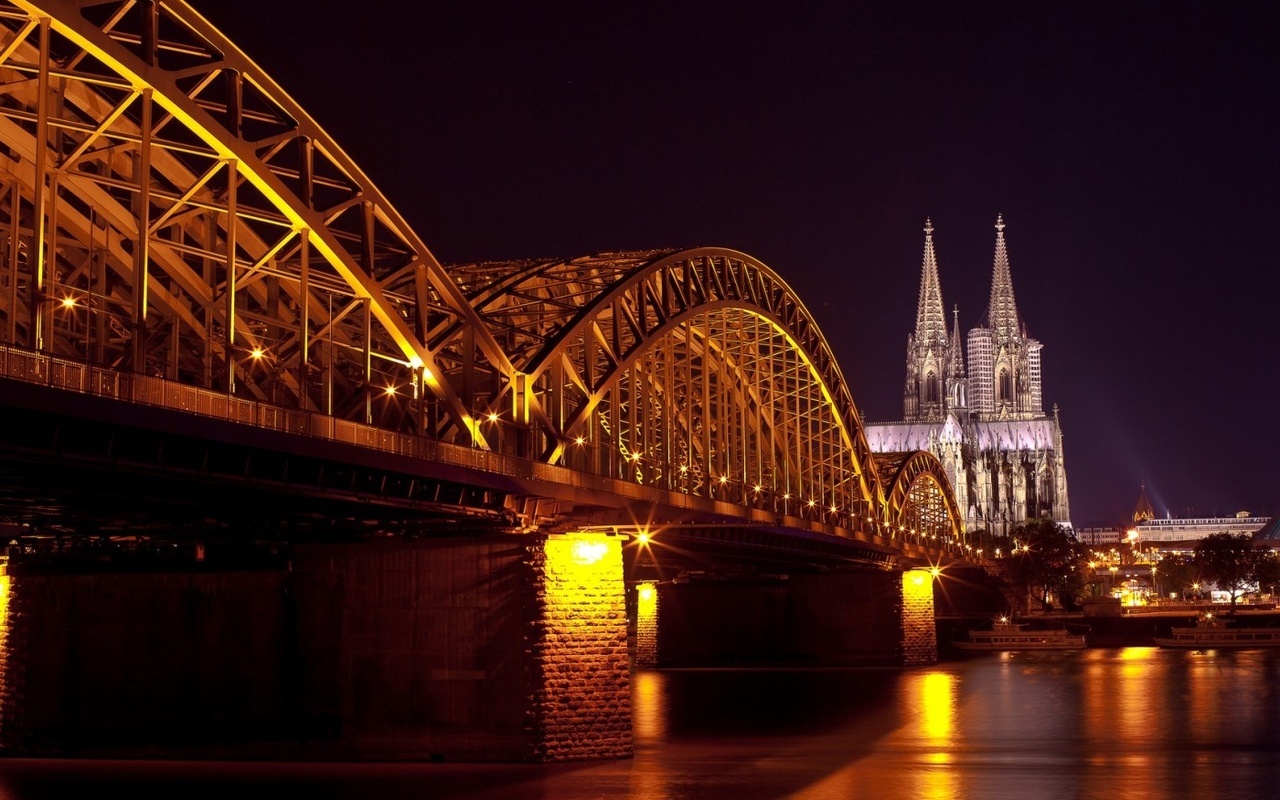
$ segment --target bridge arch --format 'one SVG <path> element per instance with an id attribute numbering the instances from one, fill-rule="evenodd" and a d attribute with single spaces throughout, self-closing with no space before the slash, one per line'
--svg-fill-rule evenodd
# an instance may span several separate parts
<path id="1" fill-rule="evenodd" d="M 927 544 L 962 544 L 962 520 L 945 469 L 935 456 L 927 451 L 917 451 L 910 453 L 880 455 L 882 481 L 885 488 L 885 516 L 888 527 L 899 535 Z"/>
<path id="2" fill-rule="evenodd" d="M 617 253 L 540 263 L 484 264 L 455 268 L 472 304 L 496 338 L 507 344 L 515 370 L 514 380 L 492 383 L 491 407 L 482 417 L 497 425 L 515 425 L 532 439 L 523 443 L 531 456 L 597 473 L 814 517 L 858 519 L 880 503 L 875 464 L 849 391 L 829 347 L 803 303 L 776 273 L 749 255 L 720 247 Z"/>
<path id="3" fill-rule="evenodd" d="M 367 176 L 288 94 L 202 16 L 182 2 L 15 0 L 8 14 L 0 14 L 0 73 L 10 88 L 0 122 L 4 184 L 0 205 L 10 233 L 1 243 L 11 272 L 24 278 L 3 300 L 8 341 L 74 355 L 263 400 L 282 401 L 371 423 L 403 416 L 409 398 L 429 395 L 440 431 L 485 445 L 456 389 L 438 377 L 450 369 L 428 345 L 433 328 L 464 319 L 485 359 L 509 371 L 504 352 L 477 321 L 451 277 Z"/>

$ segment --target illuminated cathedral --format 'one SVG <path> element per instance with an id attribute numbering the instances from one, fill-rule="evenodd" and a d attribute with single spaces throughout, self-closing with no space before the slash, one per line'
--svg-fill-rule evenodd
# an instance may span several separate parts
<path id="1" fill-rule="evenodd" d="M 949 327 L 944 310 L 931 221 L 926 221 L 923 262 L 915 330 L 908 337 L 902 422 L 868 423 L 864 426 L 871 448 L 884 454 L 929 450 L 945 468 L 969 531 L 985 530 L 999 535 L 1030 519 L 1045 518 L 1070 526 L 1062 434 L 1057 405 L 1050 416 L 1043 411 L 1041 360 L 1042 343 L 1028 335 L 1016 307 L 1002 217 L 998 217 L 989 305 L 978 326 L 962 339 L 957 309 Z"/>

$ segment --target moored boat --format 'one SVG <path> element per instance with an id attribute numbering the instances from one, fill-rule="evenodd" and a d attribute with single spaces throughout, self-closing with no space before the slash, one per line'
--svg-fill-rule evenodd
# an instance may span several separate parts
<path id="1" fill-rule="evenodd" d="M 969 630 L 969 640 L 952 642 L 955 647 L 962 650 L 1006 651 L 1021 650 L 1049 650 L 1082 649 L 1086 647 L 1086 636 L 1070 633 L 1064 629 L 1028 629 L 1026 624 L 1014 622 L 1004 616 L 993 622 L 991 629 Z"/>
<path id="2" fill-rule="evenodd" d="M 1280 627 L 1228 627 L 1224 621 L 1209 613 L 1198 619 L 1195 626 L 1173 626 L 1169 636 L 1154 636 L 1155 643 L 1161 647 L 1202 649 L 1221 648 L 1247 648 L 1280 647 Z"/>

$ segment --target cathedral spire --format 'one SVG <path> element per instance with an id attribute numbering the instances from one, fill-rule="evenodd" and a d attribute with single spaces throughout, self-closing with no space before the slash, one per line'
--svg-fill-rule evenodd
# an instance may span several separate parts
<path id="1" fill-rule="evenodd" d="M 964 378 L 964 358 L 962 344 L 963 339 L 960 334 L 958 306 L 953 309 L 953 324 L 951 336 L 951 345 L 949 371 L 949 378 L 955 379 Z"/>
<path id="2" fill-rule="evenodd" d="M 987 317 L 988 326 L 1001 338 L 1016 336 L 1021 328 L 1017 311 L 1004 235 L 1005 222 L 999 213 L 995 224 L 996 238 L 993 275 Z"/>
<path id="3" fill-rule="evenodd" d="M 925 238 L 921 280 L 919 294 L 915 336 L 916 342 L 945 342 L 947 334 L 937 263 L 932 237 L 933 229 L 931 219 L 927 218 L 924 230 Z"/>

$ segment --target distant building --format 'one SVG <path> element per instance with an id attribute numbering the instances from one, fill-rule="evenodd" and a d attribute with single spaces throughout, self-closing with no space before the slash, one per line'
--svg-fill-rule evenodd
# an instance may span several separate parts
<path id="1" fill-rule="evenodd" d="M 1002 217 L 997 217 L 993 275 L 989 305 L 980 324 L 967 333 L 968 359 L 960 332 L 958 309 L 948 330 L 941 291 L 931 221 L 926 221 L 923 263 L 915 331 L 908 336 L 903 421 L 887 423 L 868 423 L 863 426 L 872 449 L 885 454 L 926 450 L 934 454 L 944 466 L 968 529 L 1004 534 L 1028 519 L 1046 518 L 1070 526 L 1067 484 L 1058 408 L 1050 415 L 1043 413 L 1041 343 L 1028 335 L 1016 308 Z"/>
<path id="2" fill-rule="evenodd" d="M 1156 518 L 1146 520 L 1134 527 L 1136 534 L 1134 538 L 1135 545 L 1147 548 L 1154 547 L 1163 550 L 1193 550 L 1196 543 L 1212 534 L 1253 535 L 1259 532 L 1268 521 L 1268 517 L 1254 516 L 1247 511 L 1242 511 L 1232 517 Z"/>
<path id="3" fill-rule="evenodd" d="M 1133 515 L 1134 525 L 1125 535 L 1136 547 L 1153 548 L 1166 551 L 1192 550 L 1199 541 L 1213 534 L 1254 535 L 1259 533 L 1268 522 L 1268 518 L 1252 515 L 1247 511 L 1241 511 L 1230 517 L 1211 517 L 1159 518 L 1155 516 L 1154 511 L 1146 495 L 1144 482 L 1141 487 L 1139 500 Z"/>
<path id="4" fill-rule="evenodd" d="M 1121 527 L 1113 525 L 1109 526 L 1104 525 L 1100 526 L 1087 526 L 1074 529 L 1079 542 L 1091 546 L 1108 546 L 1118 544 L 1124 540 L 1126 531 Z"/>

